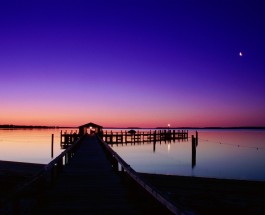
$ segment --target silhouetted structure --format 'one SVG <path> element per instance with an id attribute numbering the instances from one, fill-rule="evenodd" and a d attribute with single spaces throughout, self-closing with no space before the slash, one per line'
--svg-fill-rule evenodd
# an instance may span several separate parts
<path id="1" fill-rule="evenodd" d="M 79 135 L 76 131 L 74 132 L 71 131 L 69 134 L 66 130 L 64 133 L 61 130 L 60 140 L 60 144 L 62 149 L 64 149 L 68 147 L 70 145 L 74 143 L 78 140 L 80 136 Z"/>
<path id="2" fill-rule="evenodd" d="M 147 214 L 147 210 L 150 214 L 185 214 L 186 209 L 166 197 L 158 190 L 146 181 L 136 172 L 115 152 L 103 141 L 96 135 L 83 135 L 82 137 L 49 163 L 42 168 L 38 173 L 25 182 L 1 201 L 0 208 L 0 214 L 101 214 Z"/>
<path id="3" fill-rule="evenodd" d="M 196 147 L 198 142 L 198 138 L 195 138 L 193 134 L 192 137 L 192 168 L 194 168 L 196 164 Z M 196 135 L 197 137 L 197 133 L 196 131 Z"/>
<path id="4" fill-rule="evenodd" d="M 102 136 L 102 131 L 103 127 L 94 123 L 90 122 L 90 123 L 85 124 L 81 126 L 79 126 L 79 135 L 81 136 L 85 134 L 99 134 L 97 135 Z"/>
<path id="5" fill-rule="evenodd" d="M 75 132 L 66 133 L 68 132 L 66 130 L 63 134 L 61 130 L 61 139 L 60 137 L 61 148 L 67 148 L 67 147 L 75 142 L 81 137 L 86 134 L 90 134 L 89 135 L 97 134 L 101 139 L 103 135 L 103 130 L 102 132 L 103 127 L 94 123 L 90 122 L 90 123 L 85 124 L 78 127 L 79 129 L 79 133 Z"/>
<path id="6" fill-rule="evenodd" d="M 130 131 L 112 132 L 113 131 L 107 132 L 107 131 L 103 133 L 103 140 L 110 144 L 117 144 L 130 143 L 149 142 L 153 142 L 162 141 L 181 140 L 188 139 L 188 131 L 186 130 L 177 130 L 179 131 L 173 130 L 156 130 L 148 132 L 144 132 L 134 131 L 133 133 L 130 129 Z"/>

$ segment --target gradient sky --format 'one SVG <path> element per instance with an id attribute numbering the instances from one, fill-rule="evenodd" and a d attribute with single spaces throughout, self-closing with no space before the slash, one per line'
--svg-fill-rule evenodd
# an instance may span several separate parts
<path id="1" fill-rule="evenodd" d="M 1 103 L 0 124 L 46 125 L 77 126 L 91 121 L 106 126 L 134 126 L 147 127 L 166 126 L 169 122 L 172 126 L 265 126 L 265 7 L 263 1 L 236 1 L 164 0 L 158 1 L 132 0 L 110 1 L 52 0 L 30 1 L 0 1 L 0 99 Z M 243 56 L 238 55 L 242 52 Z"/>

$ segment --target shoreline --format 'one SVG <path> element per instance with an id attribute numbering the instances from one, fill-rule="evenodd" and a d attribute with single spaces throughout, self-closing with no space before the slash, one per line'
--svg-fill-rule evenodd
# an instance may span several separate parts
<path id="1" fill-rule="evenodd" d="M 229 179 L 203 178 L 201 177 L 177 176 L 153 174 L 139 173 L 143 178 L 159 190 L 166 196 L 174 202 L 192 210 L 197 214 L 228 214 L 232 213 L 239 214 L 265 214 L 265 181 L 252 181 Z"/>
<path id="2" fill-rule="evenodd" d="M 265 181 L 254 181 L 231 179 L 225 179 L 209 178 L 189 176 L 180 176 L 156 174 L 138 173 L 142 178 L 156 188 L 167 198 L 177 205 L 179 205 L 184 208 L 197 214 L 226 214 L 224 213 L 233 214 L 265 214 Z M 0 176 L 1 184 L 1 188 L 2 192 L 0 198 L 2 198 L 20 183 L 28 179 L 45 165 L 40 164 L 26 163 L 7 161 L 0 161 L 1 177 Z"/>
<path id="3" fill-rule="evenodd" d="M 7 193 L 8 194 L 14 190 L 19 184 L 23 183 L 29 179 L 39 171 L 46 165 L 42 164 L 28 163 L 23 162 L 7 161 L 0 160 L 0 187 L 1 191 L 0 196 L 0 200 L 6 197 Z"/>

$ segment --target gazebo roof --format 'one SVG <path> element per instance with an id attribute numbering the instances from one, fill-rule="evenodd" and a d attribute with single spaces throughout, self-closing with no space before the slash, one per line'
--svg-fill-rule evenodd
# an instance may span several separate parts
<path id="1" fill-rule="evenodd" d="M 80 126 L 79 127 L 79 128 L 84 127 L 93 127 L 102 128 L 104 127 L 91 122 L 88 123 Z"/>

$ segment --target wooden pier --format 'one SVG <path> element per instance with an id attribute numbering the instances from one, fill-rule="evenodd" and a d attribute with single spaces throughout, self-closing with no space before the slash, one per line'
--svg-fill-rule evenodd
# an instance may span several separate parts
<path id="1" fill-rule="evenodd" d="M 185 210 L 181 207 L 174 204 L 157 190 L 143 179 L 102 140 L 95 135 L 85 135 L 69 147 L 60 155 L 47 165 L 29 181 L 18 188 L 14 193 L 10 193 L 7 199 L 0 204 L 0 213 L 3 214 L 150 214 L 185 214 Z"/>
<path id="2" fill-rule="evenodd" d="M 158 130 L 142 131 L 144 132 L 138 131 L 140 130 L 131 132 L 126 130 L 118 132 L 108 131 L 107 130 L 101 134 L 102 139 L 107 143 L 109 144 L 138 143 L 152 142 L 152 143 L 164 141 L 186 140 L 188 140 L 188 130 Z M 80 134 L 72 131 L 69 134 L 66 130 L 64 133 L 61 130 L 61 139 L 60 137 L 61 148 L 64 149 L 75 142 L 80 136 Z"/>
<path id="3" fill-rule="evenodd" d="M 62 149 L 64 149 L 68 147 L 68 146 L 72 144 L 78 140 L 80 136 L 75 130 L 75 132 L 71 131 L 69 134 L 66 130 L 64 133 L 61 131 L 60 136 L 60 144 Z"/>
<path id="4" fill-rule="evenodd" d="M 132 132 L 124 131 L 118 132 L 114 132 L 110 131 L 110 132 L 105 131 L 103 134 L 103 140 L 108 143 L 113 144 L 113 143 L 117 144 L 122 143 L 131 143 L 152 142 L 171 141 L 188 139 L 188 131 L 186 130 L 153 130 L 155 131 L 150 130 L 150 131 L 143 132 L 139 131 Z"/>

